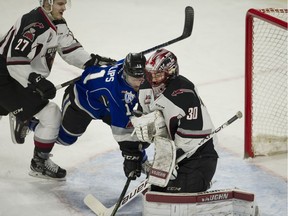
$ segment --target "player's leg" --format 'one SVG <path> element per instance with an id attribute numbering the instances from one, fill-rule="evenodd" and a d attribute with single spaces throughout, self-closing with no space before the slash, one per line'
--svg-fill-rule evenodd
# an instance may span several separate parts
<path id="1" fill-rule="evenodd" d="M 61 179 L 66 176 L 66 170 L 62 168 L 53 162 L 50 158 L 51 154 L 50 153 L 52 150 L 56 141 L 58 134 L 61 118 L 61 114 L 60 109 L 54 102 L 49 102 L 42 110 L 34 116 L 40 121 L 35 128 L 34 135 L 34 143 L 35 145 L 33 158 L 32 158 L 30 167 L 31 169 L 30 175 L 37 177 L 46 178 L 52 178 Z"/>
<path id="2" fill-rule="evenodd" d="M 0 121 L 3 115 L 4 116 L 8 115 L 9 112 L 7 110 L 0 106 Z"/>
<path id="3" fill-rule="evenodd" d="M 158 187 L 152 186 L 150 190 L 156 191 L 172 193 L 193 193 L 205 191 L 209 188 L 216 169 L 217 163 L 217 158 L 199 158 L 194 160 L 191 160 L 179 166 L 177 178 L 174 180 L 170 180 L 165 188 Z"/>
<path id="4" fill-rule="evenodd" d="M 78 138 L 79 137 L 83 134 L 93 118 L 85 112 L 78 107 L 73 101 L 74 95 L 71 86 L 66 89 L 63 99 L 62 106 L 62 120 L 61 122 L 58 136 L 57 141 L 58 144 L 66 145 L 70 145 L 76 142 Z"/>
<path id="5" fill-rule="evenodd" d="M 0 105 L 0 116 L 4 116 L 8 115 L 9 111 L 8 111 L 5 109 Z"/>
<path id="6" fill-rule="evenodd" d="M 14 143 L 24 143 L 26 134 L 27 134 L 29 121 L 35 113 L 39 112 L 48 102 L 48 100 L 44 101 L 41 99 L 40 95 L 32 92 L 32 90 L 25 88 L 19 83 L 15 80 L 9 76 L 2 76 L 0 84 L 0 106 L 2 107 L 1 112 L 6 110 L 6 113 L 9 112 L 11 132 L 11 136 Z"/>
<path id="7" fill-rule="evenodd" d="M 61 115 L 60 110 L 56 104 L 51 103 L 47 100 L 43 100 L 39 94 L 28 88 L 25 88 L 10 76 L 4 59 L 0 57 L 0 106 L 9 113 L 12 113 L 15 120 L 12 133 L 20 143 L 24 143 L 25 135 L 27 134 L 22 131 L 26 131 L 30 120 L 35 114 L 39 120 L 39 123 L 35 129 L 34 143 L 35 145 L 34 156 L 31 162 L 31 169 L 35 171 L 35 173 L 54 178 L 60 178 L 66 175 L 66 171 L 60 168 L 49 159 L 49 157 L 57 136 L 59 128 Z"/>

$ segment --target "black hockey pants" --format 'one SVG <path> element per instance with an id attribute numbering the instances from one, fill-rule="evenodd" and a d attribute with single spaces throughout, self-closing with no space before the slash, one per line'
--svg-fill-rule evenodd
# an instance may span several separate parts
<path id="1" fill-rule="evenodd" d="M 39 94 L 34 92 L 28 88 L 24 88 L 23 86 L 10 76 L 8 70 L 6 66 L 6 60 L 0 54 L 0 115 L 6 115 L 11 112 L 21 120 L 24 121 L 30 119 L 37 113 L 47 105 L 49 101 L 47 100 L 43 100 Z"/>
<path id="2" fill-rule="evenodd" d="M 217 164 L 217 158 L 211 157 L 203 158 L 199 157 L 201 158 L 197 158 L 190 160 L 183 164 L 179 166 L 177 178 L 174 180 L 170 180 L 165 188 L 154 186 L 150 187 L 152 191 L 157 191 L 171 193 L 193 193 L 205 191 L 210 188 L 210 183 L 215 173 L 216 168 Z"/>

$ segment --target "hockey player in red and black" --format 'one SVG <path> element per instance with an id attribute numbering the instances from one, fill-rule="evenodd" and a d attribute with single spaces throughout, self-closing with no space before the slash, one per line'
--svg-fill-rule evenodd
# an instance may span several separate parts
<path id="1" fill-rule="evenodd" d="M 205 137 L 213 131 L 213 125 L 210 117 L 193 83 L 183 76 L 179 75 L 179 68 L 176 56 L 171 52 L 164 49 L 160 49 L 153 54 L 146 62 L 146 80 L 140 88 L 139 93 L 139 103 L 145 115 L 139 118 L 132 118 L 132 122 L 139 140 L 152 143 L 155 136 L 167 137 L 175 142 L 176 149 L 176 159 L 186 152 L 192 149 Z M 151 186 L 151 190 L 163 192 L 176 193 L 182 193 L 199 192 L 207 190 L 214 175 L 216 168 L 218 155 L 214 148 L 215 139 L 210 139 L 193 154 L 190 158 L 186 158 L 178 164 L 178 169 L 174 170 L 166 187 Z"/>
<path id="2" fill-rule="evenodd" d="M 101 120 L 110 126 L 115 140 L 118 142 L 124 158 L 123 168 L 127 178 L 132 171 L 134 175 L 131 179 L 135 179 L 141 175 L 142 163 L 148 162 L 145 150 L 150 144 L 145 142 L 140 142 L 136 135 L 130 136 L 134 128 L 129 120 L 133 113 L 133 109 L 138 102 L 138 92 L 140 84 L 144 81 L 144 73 L 146 59 L 144 55 L 139 53 L 129 53 L 124 60 L 122 59 L 112 66 L 103 67 L 92 66 L 87 68 L 82 74 L 81 79 L 68 87 L 65 91 L 62 103 L 62 120 L 57 141 L 57 143 L 65 145 L 73 145 L 77 140 L 85 131 L 92 120 Z"/>
<path id="3" fill-rule="evenodd" d="M 14 133 L 14 142 L 19 143 L 24 143 L 29 121 L 34 117 L 38 119 L 40 123 L 35 127 L 34 140 L 35 147 L 33 158 L 31 162 L 31 175 L 35 176 L 51 178 L 64 178 L 66 174 L 66 170 L 62 169 L 49 158 L 52 149 L 56 140 L 60 126 L 61 116 L 60 108 L 54 103 L 48 100 L 54 98 L 56 94 L 56 89 L 53 83 L 46 79 L 50 74 L 56 52 L 69 64 L 73 65 L 79 68 L 83 68 L 90 65 L 107 65 L 115 63 L 115 60 L 110 59 L 86 52 L 69 29 L 63 15 L 66 9 L 67 0 L 39 0 L 40 6 L 19 18 L 0 42 L 0 115 L 5 115 L 9 114 L 15 120 Z"/>

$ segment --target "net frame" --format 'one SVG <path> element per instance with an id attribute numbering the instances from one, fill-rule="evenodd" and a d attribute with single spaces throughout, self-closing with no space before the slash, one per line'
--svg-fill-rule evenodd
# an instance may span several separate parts
<path id="1" fill-rule="evenodd" d="M 287 126 L 288 122 L 287 115 L 288 110 L 287 103 L 287 88 L 288 84 L 287 77 L 287 25 L 287 9 L 282 9 L 269 8 L 260 10 L 252 9 L 247 11 L 246 18 L 245 77 L 245 132 L 244 157 L 254 157 L 258 155 L 266 155 L 287 151 Z M 265 126 L 258 130 L 256 121 L 260 122 Z M 265 121 L 273 115 L 274 121 L 272 120 L 268 123 Z M 261 79 L 266 80 L 266 85 L 261 85 Z M 265 98 L 270 98 L 271 102 L 263 102 Z M 264 94 L 261 96 L 256 96 L 257 91 Z M 283 83 L 279 91 L 279 82 Z M 265 90 L 269 85 L 271 89 Z M 281 101 L 280 105 L 276 100 Z M 282 125 L 278 124 L 283 121 Z M 268 76 L 270 72 L 272 76 Z M 278 84 L 276 87 L 272 85 Z M 272 78 L 278 78 L 275 80 Z"/>

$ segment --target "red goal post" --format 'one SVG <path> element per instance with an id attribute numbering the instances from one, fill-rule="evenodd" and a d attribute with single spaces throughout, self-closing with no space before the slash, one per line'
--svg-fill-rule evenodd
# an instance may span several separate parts
<path id="1" fill-rule="evenodd" d="M 288 58 L 287 51 L 288 47 L 287 34 L 288 25 L 287 24 L 287 9 L 280 9 L 270 8 L 261 10 L 251 9 L 247 11 L 246 18 L 246 30 L 245 65 L 245 148 L 244 146 L 245 157 L 254 157 L 258 155 L 268 155 L 283 152 L 287 152 L 287 131 L 288 119 L 287 115 L 288 109 L 287 100 L 288 84 L 287 73 L 288 69 L 287 58 Z"/>

